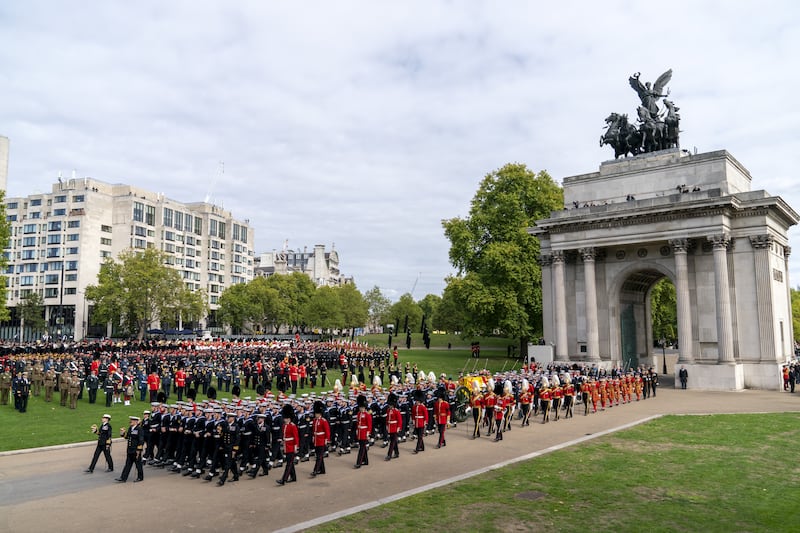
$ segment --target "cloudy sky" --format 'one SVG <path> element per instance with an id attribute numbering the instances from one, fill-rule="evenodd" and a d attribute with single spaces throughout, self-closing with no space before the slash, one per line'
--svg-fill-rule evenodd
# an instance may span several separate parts
<path id="1" fill-rule="evenodd" d="M 184 203 L 209 198 L 255 226 L 257 253 L 281 248 L 285 239 L 293 249 L 335 244 L 344 274 L 352 275 L 363 292 L 377 285 L 392 299 L 413 289 L 415 299 L 442 292 L 445 277 L 452 272 L 440 220 L 464 215 L 483 175 L 510 162 L 522 162 L 535 171 L 545 169 L 556 179 L 597 170 L 612 150 L 597 144 L 610 111 L 634 114 L 638 99 L 626 80 L 637 70 L 650 82 L 671 67 L 671 97 L 681 109 L 682 147 L 701 152 L 726 149 L 752 172 L 754 189 L 765 189 L 800 210 L 800 110 L 794 93 L 800 90 L 800 5 L 795 2 L 624 2 L 527 2 L 347 1 L 290 2 L 25 0 L 0 4 L 0 134 L 10 138 L 9 197 L 49 191 L 59 172 L 148 188 Z M 800 251 L 792 255 L 792 285 L 800 284 Z M 799 251 L 798 230 L 791 231 L 792 246 Z"/>

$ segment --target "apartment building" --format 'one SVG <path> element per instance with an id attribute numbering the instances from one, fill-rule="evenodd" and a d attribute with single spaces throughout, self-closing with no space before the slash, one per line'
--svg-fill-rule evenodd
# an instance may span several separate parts
<path id="1" fill-rule="evenodd" d="M 200 324 L 183 324 L 184 328 L 216 328 L 215 315 L 219 297 L 227 286 L 250 281 L 254 275 L 254 231 L 247 220 L 239 220 L 221 207 L 204 202 L 182 203 L 168 198 L 161 194 L 124 184 L 110 184 L 91 178 L 59 178 L 50 192 L 6 199 L 6 214 L 11 226 L 11 236 L 8 248 L 4 252 L 9 262 L 5 272 L 7 285 L 7 306 L 12 310 L 12 321 L 0 327 L 0 338 L 31 337 L 31 332 L 22 332 L 15 308 L 28 293 L 35 292 L 42 296 L 45 306 L 45 317 L 50 335 L 77 339 L 108 334 L 107 328 L 90 325 L 91 305 L 85 298 L 85 287 L 96 282 L 102 261 L 127 249 L 157 248 L 167 254 L 167 264 L 179 271 L 188 288 L 195 290 L 204 289 L 208 297 L 210 313 Z"/>

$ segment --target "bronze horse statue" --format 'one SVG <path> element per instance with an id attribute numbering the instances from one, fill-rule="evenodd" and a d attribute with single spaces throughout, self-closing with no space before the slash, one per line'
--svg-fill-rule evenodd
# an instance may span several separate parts
<path id="1" fill-rule="evenodd" d="M 607 143 L 613 147 L 615 154 L 615 160 L 621 156 L 638 155 L 642 150 L 642 136 L 635 126 L 629 123 L 625 114 L 611 113 L 605 120 L 607 127 L 606 132 L 600 137 L 600 147 Z"/>

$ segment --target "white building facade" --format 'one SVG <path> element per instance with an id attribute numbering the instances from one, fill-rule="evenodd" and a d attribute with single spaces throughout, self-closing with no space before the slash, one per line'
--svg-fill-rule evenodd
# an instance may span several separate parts
<path id="1" fill-rule="evenodd" d="M 325 252 L 325 245 L 317 244 L 310 253 L 305 247 L 302 252 L 289 249 L 285 249 L 279 252 L 274 251 L 259 254 L 255 261 L 255 276 L 268 277 L 274 275 L 284 275 L 299 272 L 303 273 L 310 277 L 317 287 L 326 286 L 333 287 L 353 283 L 353 279 L 342 275 L 339 266 L 339 255 L 332 244 L 330 252 Z"/>
<path id="2" fill-rule="evenodd" d="M 142 250 L 154 247 L 166 253 L 168 265 L 179 271 L 185 284 L 192 290 L 205 289 L 210 309 L 209 314 L 200 324 L 186 325 L 199 329 L 215 328 L 215 313 L 220 295 L 226 287 L 252 280 L 254 273 L 254 231 L 247 221 L 236 220 L 231 213 L 215 205 L 203 202 L 181 203 L 154 192 L 123 184 L 110 184 L 91 178 L 76 178 L 65 180 L 59 179 L 50 192 L 6 199 L 6 214 L 11 226 L 11 238 L 5 252 L 8 262 L 5 273 L 7 288 L 7 307 L 14 308 L 30 293 L 37 292 L 44 299 L 47 327 L 50 334 L 76 339 L 107 334 L 106 328 L 92 326 L 90 322 L 91 307 L 85 296 L 85 287 L 97 283 L 97 276 L 105 258 L 115 258 L 126 249 Z M 0 327 L 0 337 L 12 338 L 16 335 L 31 335 L 22 330 L 12 309 L 12 322 Z"/>

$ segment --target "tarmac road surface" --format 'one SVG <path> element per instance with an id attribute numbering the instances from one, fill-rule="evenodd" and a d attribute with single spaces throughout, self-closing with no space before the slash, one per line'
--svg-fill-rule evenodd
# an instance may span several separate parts
<path id="1" fill-rule="evenodd" d="M 145 482 L 134 484 L 135 468 L 126 484 L 113 482 L 124 466 L 125 447 L 121 441 L 113 444 L 114 473 L 104 473 L 105 463 L 102 455 L 93 474 L 85 474 L 96 443 L 75 447 L 56 447 L 28 453 L 10 452 L 0 454 L 0 531 L 19 532 L 65 531 L 70 532 L 156 530 L 160 533 L 175 531 L 265 531 L 297 529 L 303 523 L 360 506 L 368 506 L 401 493 L 544 450 L 662 414 L 690 414 L 800 411 L 800 394 L 772 391 L 709 392 L 661 387 L 654 398 L 612 408 L 584 417 L 582 404 L 575 408 L 575 418 L 542 424 L 538 418 L 525 428 L 520 428 L 518 420 L 500 443 L 485 436 L 473 441 L 471 420 L 447 431 L 447 448 L 435 449 L 436 435 L 426 437 L 426 452 L 412 456 L 415 442 L 400 443 L 400 459 L 384 462 L 385 450 L 377 446 L 369 448 L 370 465 L 354 471 L 356 452 L 338 457 L 333 453 L 326 460 L 327 475 L 309 478 L 314 460 L 297 465 L 298 481 L 281 487 L 274 483 L 282 470 L 271 470 L 269 476 L 251 479 L 247 476 L 218 488 L 215 481 L 205 482 L 145 466 Z"/>

